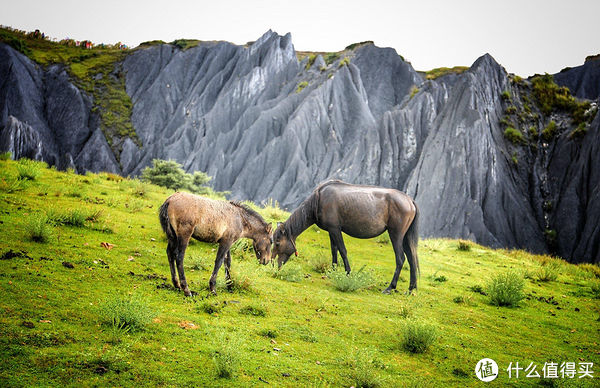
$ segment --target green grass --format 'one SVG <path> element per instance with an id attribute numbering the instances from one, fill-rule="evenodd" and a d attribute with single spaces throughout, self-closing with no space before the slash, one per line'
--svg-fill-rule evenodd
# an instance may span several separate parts
<path id="1" fill-rule="evenodd" d="M 270 277 L 271 267 L 232 255 L 232 278 L 251 277 L 251 291 L 224 288 L 224 270 L 219 272 L 217 296 L 208 296 L 207 284 L 214 263 L 216 245 L 195 242 L 189 246 L 184 263 L 189 286 L 197 295 L 188 299 L 172 287 L 164 237 L 158 221 L 157 209 L 172 191 L 149 184 L 143 197 L 133 193 L 134 182 L 125 178 L 121 183 L 107 174 L 82 176 L 43 168 L 39 176 L 15 192 L 0 186 L 0 312 L 0 356 L 3 361 L 0 377 L 3 386 L 123 386 L 267 386 L 310 386 L 469 386 L 478 383 L 472 370 L 482 357 L 494 358 L 501 370 L 497 385 L 536 385 L 537 379 L 509 380 L 505 371 L 510 362 L 542 364 L 546 361 L 599 362 L 597 334 L 600 327 L 597 295 L 600 270 L 594 265 L 574 265 L 521 251 L 493 250 L 472 242 L 470 251 L 457 250 L 457 240 L 431 239 L 419 241 L 420 276 L 416 295 L 382 294 L 391 279 L 395 266 L 392 245 L 344 237 L 353 272 L 364 266 L 370 270 L 373 286 L 353 292 L 338 292 L 330 279 L 312 270 L 311 259 L 320 256 L 331 260 L 328 233 L 312 227 L 297 238 L 299 256 L 285 265 L 297 264 L 303 277 L 295 283 Z M 492 278 L 509 271 L 534 274 L 544 263 L 556 263 L 557 280 L 523 279 L 525 296 L 514 309 L 491 305 L 485 287 Z M 58 213 L 76 210 L 102 211 L 97 224 L 107 223 L 114 230 L 111 235 L 92 228 L 90 220 L 82 227 L 40 222 L 53 233 L 47 244 L 30 241 L 26 227 L 32 217 L 44 217 L 51 208 Z M 116 330 L 102 311 L 108 300 L 139 300 L 152 313 L 140 330 Z M 413 320 L 433 325 L 438 335 L 424 353 L 413 353 L 402 346 L 404 328 Z M 0 176 L 13 179 L 18 175 L 16 161 L 0 161 Z M 408 289 L 408 265 L 404 266 L 398 284 L 399 292 Z M 111 198 L 111 204 L 86 202 L 85 198 Z M 134 198 L 141 207 L 134 213 L 126 205 Z M 435 274 L 448 278 L 442 283 L 428 280 Z M 583 386 L 593 386 L 593 379 L 578 379 Z M 114 245 L 110 251 L 101 245 L 103 241 Z M 72 190 L 80 196 L 65 195 Z M 138 307 L 125 310 L 135 314 Z"/>

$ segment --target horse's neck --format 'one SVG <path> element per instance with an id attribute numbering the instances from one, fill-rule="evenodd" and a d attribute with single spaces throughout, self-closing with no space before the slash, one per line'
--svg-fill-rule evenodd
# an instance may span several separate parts
<path id="1" fill-rule="evenodd" d="M 264 225 L 257 220 L 251 218 L 247 218 L 244 224 L 244 229 L 241 237 L 248 238 L 254 240 L 258 238 L 264 234 Z"/>
<path id="2" fill-rule="evenodd" d="M 293 239 L 294 239 L 309 227 L 316 222 L 315 214 L 314 203 L 311 196 L 300 205 L 290 216 L 286 222 L 286 224 Z"/>

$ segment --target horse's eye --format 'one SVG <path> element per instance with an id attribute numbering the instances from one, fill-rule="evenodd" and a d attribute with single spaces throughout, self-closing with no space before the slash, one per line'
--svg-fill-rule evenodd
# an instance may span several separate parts
<path id="1" fill-rule="evenodd" d="M 257 255 L 260 259 L 261 253 L 260 251 L 257 251 Z"/>
<path id="2" fill-rule="evenodd" d="M 278 241 L 274 243 L 276 244 L 274 245 L 279 246 L 280 244 L 280 242 Z"/>

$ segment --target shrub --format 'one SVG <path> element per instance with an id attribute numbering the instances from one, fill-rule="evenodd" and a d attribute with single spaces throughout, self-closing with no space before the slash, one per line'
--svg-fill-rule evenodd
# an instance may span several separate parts
<path id="1" fill-rule="evenodd" d="M 516 114 L 517 112 L 517 108 L 513 105 L 509 106 L 508 106 L 505 111 L 508 114 Z"/>
<path id="2" fill-rule="evenodd" d="M 0 161 L 4 161 L 11 160 L 12 158 L 12 153 L 9 151 L 5 152 L 0 153 Z"/>
<path id="3" fill-rule="evenodd" d="M 463 240 L 459 240 L 458 242 L 457 249 L 460 251 L 470 251 L 471 249 L 471 245 L 470 241 Z"/>
<path id="4" fill-rule="evenodd" d="M 365 271 L 365 266 L 361 267 L 359 271 L 354 271 L 347 275 L 345 271 L 342 267 L 336 266 L 327 272 L 327 276 L 331 279 L 333 286 L 338 290 L 344 292 L 351 292 L 371 286 L 373 283 L 373 279 L 369 272 Z"/>
<path id="5" fill-rule="evenodd" d="M 508 90 L 504 90 L 501 95 L 501 98 L 506 101 L 510 101 L 511 99 L 511 95 L 509 91 Z"/>
<path id="6" fill-rule="evenodd" d="M 47 168 L 47 164 L 44 162 L 40 162 L 24 158 L 20 159 L 17 165 L 17 168 L 19 179 L 30 180 L 36 180 L 42 173 L 41 169 Z"/>
<path id="7" fill-rule="evenodd" d="M 52 236 L 52 230 L 48 223 L 48 218 L 44 215 L 39 215 L 37 216 L 33 216 L 28 222 L 26 226 L 26 233 L 28 238 L 32 241 L 41 243 L 45 243 L 49 241 Z"/>
<path id="8" fill-rule="evenodd" d="M 553 140 L 557 133 L 557 127 L 556 122 L 552 120 L 543 130 L 542 133 L 542 137 L 545 141 L 549 142 L 549 141 Z"/>
<path id="9" fill-rule="evenodd" d="M 272 276 L 278 279 L 287 281 L 292 282 L 300 282 L 304 278 L 304 274 L 301 267 L 297 264 L 292 262 L 287 264 L 283 266 L 279 269 L 274 271 Z"/>
<path id="10" fill-rule="evenodd" d="M 318 256 L 314 256 L 309 262 L 310 265 L 313 270 L 318 273 L 324 274 L 332 268 L 331 265 L 331 261 L 328 257 L 319 255 Z"/>
<path id="11" fill-rule="evenodd" d="M 404 328 L 402 346 L 406 350 L 413 353 L 424 353 L 433 343 L 437 338 L 437 328 L 431 324 L 422 321 L 414 320 L 408 320 Z"/>
<path id="12" fill-rule="evenodd" d="M 107 324 L 115 328 L 126 332 L 141 331 L 150 323 L 156 313 L 140 299 L 132 297 L 112 296 L 105 300 L 100 306 L 100 313 L 103 323 Z"/>
<path id="13" fill-rule="evenodd" d="M 504 137 L 506 138 L 512 143 L 516 145 L 524 142 L 524 138 L 522 134 L 519 130 L 510 126 L 505 129 L 504 133 Z"/>
<path id="14" fill-rule="evenodd" d="M 524 281 L 520 275 L 514 272 L 508 272 L 496 275 L 489 283 L 487 288 L 487 292 L 490 298 L 490 304 L 498 306 L 517 306 L 521 300 L 525 298 L 525 294 L 523 293 Z"/>
<path id="15" fill-rule="evenodd" d="M 234 333 L 229 333 L 228 335 L 222 331 L 215 336 L 218 346 L 213 355 L 213 361 L 215 365 L 215 370 L 217 377 L 229 379 L 235 377 L 241 365 L 240 353 L 240 349 L 242 342 L 239 336 Z"/>
<path id="16" fill-rule="evenodd" d="M 141 180 L 147 182 L 174 190 L 186 190 L 194 193 L 203 194 L 207 194 L 211 192 L 210 188 L 206 187 L 211 178 L 203 172 L 197 171 L 192 174 L 186 173 L 180 164 L 173 160 L 167 160 L 154 159 L 152 167 L 147 167 L 142 171 Z"/>

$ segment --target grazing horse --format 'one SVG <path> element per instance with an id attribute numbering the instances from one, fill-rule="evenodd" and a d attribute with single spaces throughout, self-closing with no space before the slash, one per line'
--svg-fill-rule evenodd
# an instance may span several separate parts
<path id="1" fill-rule="evenodd" d="M 395 253 L 396 267 L 391 284 L 382 292 L 387 293 L 396 288 L 399 275 L 406 255 L 410 266 L 410 279 L 409 292 L 417 288 L 417 274 L 419 267 L 417 252 L 418 234 L 418 207 L 411 198 L 398 190 L 372 186 L 354 185 L 337 180 L 330 180 L 318 186 L 308 198 L 303 201 L 284 223 L 279 223 L 273 237 L 274 243 L 273 258 L 277 257 L 279 267 L 289 259 L 290 255 L 297 252 L 295 243 L 296 237 L 313 224 L 329 232 L 333 266 L 337 264 L 337 252 L 341 254 L 346 272 L 351 272 L 342 235 L 343 232 L 353 237 L 365 239 L 378 236 L 387 230 Z"/>
<path id="2" fill-rule="evenodd" d="M 216 294 L 215 288 L 217 274 L 224 261 L 225 264 L 226 278 L 229 285 L 231 280 L 230 273 L 231 260 L 230 249 L 231 245 L 240 238 L 249 238 L 253 240 L 253 246 L 257 257 L 261 264 L 267 264 L 271 257 L 272 232 L 271 227 L 257 212 L 238 202 L 214 200 L 183 192 L 177 192 L 166 199 L 159 211 L 159 219 L 168 241 L 167 252 L 173 285 L 183 290 L 186 297 L 191 295 L 185 276 L 183 263 L 185 252 L 191 236 L 200 241 L 219 244 L 213 272 L 209 282 L 210 293 Z M 179 281 L 176 276 L 176 268 L 179 275 Z"/>

